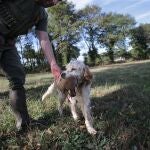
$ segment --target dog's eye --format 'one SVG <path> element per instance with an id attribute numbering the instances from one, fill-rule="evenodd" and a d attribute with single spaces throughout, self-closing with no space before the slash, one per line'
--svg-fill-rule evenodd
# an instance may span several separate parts
<path id="1" fill-rule="evenodd" d="M 76 68 L 72 68 L 71 71 L 77 70 L 76 69 Z"/>

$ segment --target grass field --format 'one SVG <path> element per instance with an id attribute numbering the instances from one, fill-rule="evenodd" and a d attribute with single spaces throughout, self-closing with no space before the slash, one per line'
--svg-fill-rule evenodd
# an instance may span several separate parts
<path id="1" fill-rule="evenodd" d="M 8 83 L 4 78 L 0 78 L 0 145 L 1 149 L 41 149 L 46 150 L 48 149 L 53 150 L 57 149 L 70 150 L 99 150 L 103 149 L 108 150 L 114 149 L 123 150 L 127 150 L 150 149 L 150 61 L 143 61 L 139 62 L 127 63 L 94 68 L 91 69 L 94 75 L 94 78 L 91 91 L 91 101 L 94 120 L 94 127 L 98 130 L 98 134 L 95 137 L 88 134 L 84 125 L 83 116 L 78 122 L 74 122 L 69 109 L 67 105 L 64 106 L 64 116 L 60 118 L 57 108 L 57 101 L 55 96 L 51 97 L 42 103 L 41 100 L 41 96 L 50 84 L 52 79 L 50 74 L 44 74 L 28 75 L 26 83 L 27 95 L 27 101 L 29 112 L 33 118 L 45 120 L 49 124 L 41 127 L 36 126 L 28 131 L 27 133 L 19 134 L 15 131 L 15 121 L 9 106 L 8 95 Z"/>

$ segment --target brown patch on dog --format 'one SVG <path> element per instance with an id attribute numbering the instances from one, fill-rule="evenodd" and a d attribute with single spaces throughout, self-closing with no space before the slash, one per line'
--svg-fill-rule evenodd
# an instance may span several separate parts
<path id="1" fill-rule="evenodd" d="M 67 93 L 65 92 L 69 92 L 70 96 L 72 97 L 76 96 L 75 88 L 77 87 L 77 78 L 73 76 L 71 76 L 67 78 L 61 78 L 59 82 L 57 82 L 57 87 L 58 85 L 59 90 L 62 90 L 60 91 Z"/>
<path id="2" fill-rule="evenodd" d="M 89 83 L 90 85 L 93 77 L 93 75 L 90 71 L 88 66 L 86 66 L 84 72 L 83 78 L 82 79 L 79 83 L 77 87 L 78 92 L 81 93 L 82 93 L 82 87 L 87 86 Z"/>
<path id="3" fill-rule="evenodd" d="M 84 72 L 84 79 L 88 81 L 91 81 L 93 77 L 92 73 L 90 71 L 88 66 L 86 66 Z"/>

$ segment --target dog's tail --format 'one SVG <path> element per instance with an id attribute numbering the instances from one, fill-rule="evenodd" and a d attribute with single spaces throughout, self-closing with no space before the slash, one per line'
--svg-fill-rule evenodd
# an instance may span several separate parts
<path id="1" fill-rule="evenodd" d="M 50 95 L 54 92 L 55 88 L 55 83 L 52 83 L 49 87 L 47 91 L 46 91 L 42 97 L 42 101 L 43 101 Z"/>

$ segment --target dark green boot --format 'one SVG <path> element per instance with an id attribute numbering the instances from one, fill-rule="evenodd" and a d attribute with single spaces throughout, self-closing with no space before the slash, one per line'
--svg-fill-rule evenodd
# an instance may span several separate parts
<path id="1" fill-rule="evenodd" d="M 26 101 L 25 90 L 26 89 L 23 88 L 15 90 L 10 90 L 10 104 L 16 119 L 16 126 L 18 130 L 23 130 L 21 129 L 27 128 L 30 122 L 30 119 L 27 109 Z"/>

